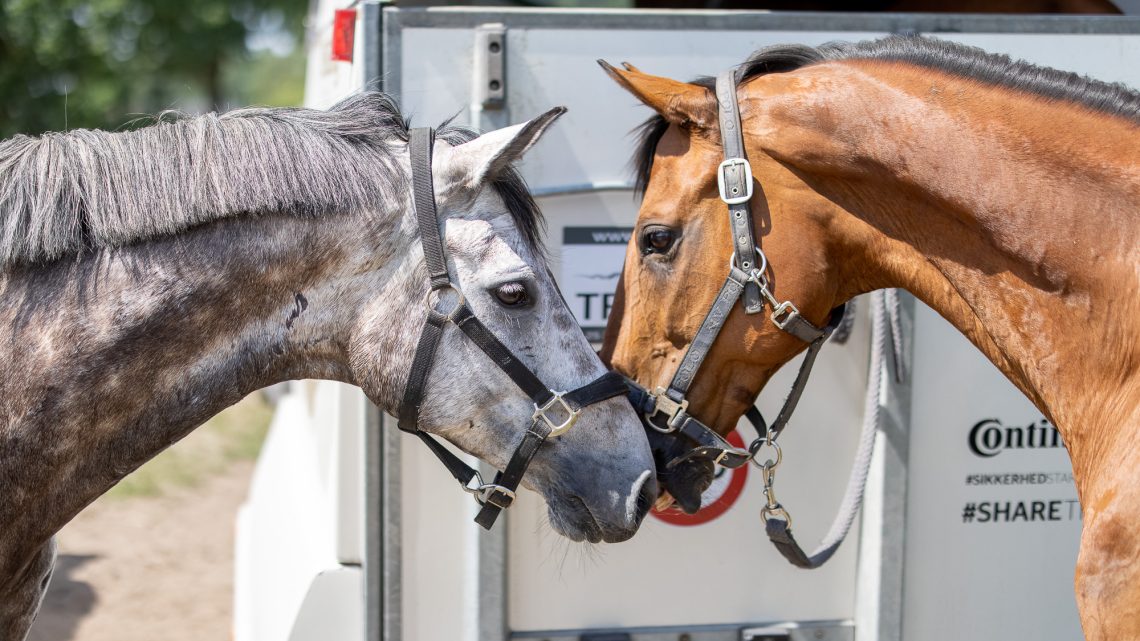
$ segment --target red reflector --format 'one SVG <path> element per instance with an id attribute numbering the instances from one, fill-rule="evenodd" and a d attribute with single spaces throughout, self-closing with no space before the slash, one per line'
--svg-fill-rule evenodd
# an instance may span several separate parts
<path id="1" fill-rule="evenodd" d="M 337 9 L 335 13 L 332 38 L 332 60 L 337 61 L 346 61 L 351 62 L 353 58 L 356 13 L 356 9 Z"/>

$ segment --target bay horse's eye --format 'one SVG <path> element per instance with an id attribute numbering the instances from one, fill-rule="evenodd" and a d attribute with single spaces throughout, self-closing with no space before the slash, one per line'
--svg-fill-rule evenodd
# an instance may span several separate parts
<path id="1" fill-rule="evenodd" d="M 661 227 L 653 227 L 645 229 L 642 236 L 642 254 L 663 254 L 668 252 L 672 247 L 675 241 L 675 235 L 673 231 L 667 228 Z"/>
<path id="2" fill-rule="evenodd" d="M 494 294 L 499 303 L 507 307 L 522 307 L 530 303 L 530 297 L 526 288 L 522 283 L 516 282 L 510 282 L 499 286 L 494 290 Z"/>

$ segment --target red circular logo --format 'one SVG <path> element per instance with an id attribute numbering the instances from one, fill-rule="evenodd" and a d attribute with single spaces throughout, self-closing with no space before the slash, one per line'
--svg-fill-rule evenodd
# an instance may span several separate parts
<path id="1" fill-rule="evenodd" d="M 748 473 L 748 464 L 735 469 L 729 469 L 718 466 L 714 481 L 702 496 L 702 507 L 694 514 L 687 514 L 674 506 L 663 511 L 651 510 L 651 514 L 660 520 L 673 525 L 690 526 L 706 523 L 724 514 L 738 499 L 744 488 Z M 735 447 L 744 449 L 743 439 L 738 431 L 734 430 L 725 439 Z"/>

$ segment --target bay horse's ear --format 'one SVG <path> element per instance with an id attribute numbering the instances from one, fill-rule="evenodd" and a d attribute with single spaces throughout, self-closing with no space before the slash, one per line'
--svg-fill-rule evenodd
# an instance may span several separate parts
<path id="1" fill-rule="evenodd" d="M 514 162 L 520 159 L 538 140 L 555 120 L 568 110 L 564 107 L 556 107 L 525 123 L 493 131 L 458 146 L 441 150 L 433 157 L 433 171 L 437 191 L 441 194 L 455 194 L 466 191 L 469 196 L 477 194 L 488 182 L 496 178 Z"/>
<path id="2" fill-rule="evenodd" d="M 712 92 L 701 86 L 643 73 L 631 64 L 622 62 L 623 69 L 617 69 L 603 60 L 597 60 L 599 64 L 608 75 L 624 88 L 671 123 L 688 127 L 706 128 L 716 125 L 717 113 L 715 96 Z"/>

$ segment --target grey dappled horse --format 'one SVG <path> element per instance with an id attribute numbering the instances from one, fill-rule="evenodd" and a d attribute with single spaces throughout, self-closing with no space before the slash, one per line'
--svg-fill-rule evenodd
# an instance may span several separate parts
<path id="1" fill-rule="evenodd" d="M 0 380 L 0 641 L 21 640 L 35 616 L 54 558 L 53 535 L 81 509 L 130 472 L 218 412 L 256 389 L 287 379 L 320 378 L 360 385 L 371 400 L 391 413 L 399 406 L 430 293 L 409 186 L 408 127 L 392 100 L 381 94 L 364 92 L 327 111 L 300 109 L 252 109 L 171 121 L 124 134 L 82 130 L 0 142 L 0 359 L 7 368 Z M 540 214 L 512 165 L 562 112 L 556 109 L 528 123 L 480 136 L 449 126 L 438 133 L 433 172 L 452 274 L 478 317 L 548 385 L 571 390 L 605 372 L 554 287 L 540 244 Z M 544 444 L 524 480 L 547 500 L 552 527 L 574 540 L 624 540 L 633 534 L 656 492 L 652 460 L 640 422 L 623 397 L 590 407 L 571 431 Z M 420 427 L 501 468 L 531 421 L 534 405 L 490 359 L 452 327 L 446 328 L 421 411 Z"/>

